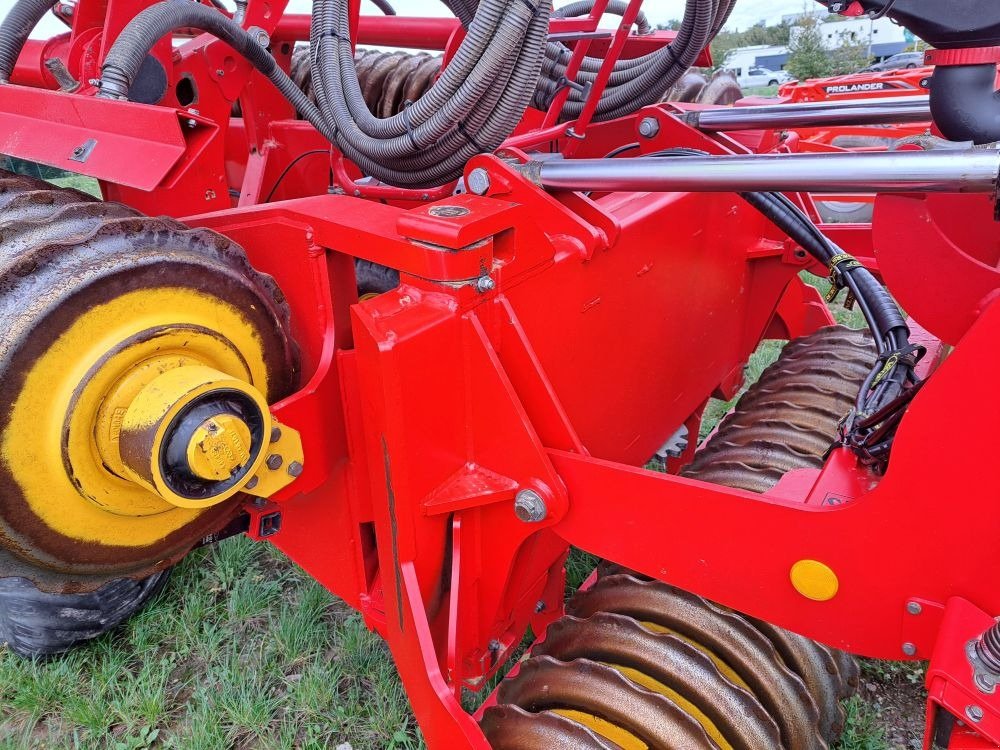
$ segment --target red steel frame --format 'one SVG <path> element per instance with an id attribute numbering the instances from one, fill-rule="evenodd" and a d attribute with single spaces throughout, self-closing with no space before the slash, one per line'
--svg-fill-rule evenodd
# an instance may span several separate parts
<path id="1" fill-rule="evenodd" d="M 976 692 L 963 648 L 1000 611 L 997 491 L 992 485 L 992 428 L 1000 413 L 994 393 L 1000 331 L 996 232 L 989 200 L 973 196 L 879 196 L 873 226 L 825 227 L 837 241 L 879 271 L 906 310 L 930 332 L 932 377 L 908 409 L 885 477 L 873 476 L 845 450 L 834 450 L 821 471 L 795 471 L 764 497 L 639 468 L 682 423 L 696 430 L 706 400 L 738 392 L 747 358 L 763 337 L 799 337 L 832 321 L 820 298 L 797 274 L 813 267 L 804 252 L 729 194 L 546 194 L 497 157 L 480 155 L 467 166 L 486 170 L 491 184 L 486 196 L 381 189 L 374 200 L 326 193 L 327 165 L 322 158 L 291 170 L 273 204 L 261 202 L 291 157 L 323 143 L 257 75 L 216 41 L 197 36 L 175 50 L 163 43 L 155 51 L 176 75 L 189 74 L 200 87 L 196 113 L 174 101 L 155 107 L 53 92 L 39 61 L 58 53 L 83 80 L 94 76 L 108 41 L 148 0 L 80 0 L 71 36 L 25 49 L 15 80 L 0 96 L 0 151 L 98 176 L 106 197 L 222 232 L 243 246 L 256 267 L 274 276 L 288 300 L 305 375 L 300 391 L 274 406 L 275 415 L 304 435 L 305 472 L 273 500 L 284 520 L 274 542 L 385 636 L 428 744 L 442 748 L 488 746 L 459 700 L 462 687 L 477 688 L 503 665 L 529 625 L 538 633 L 561 612 L 566 551 L 571 544 L 832 645 L 873 657 L 931 659 L 929 720 L 940 707 L 960 717 L 971 700 L 985 711 L 975 730 L 954 735 L 952 747 L 999 746 L 1000 698 Z M 640 142 L 639 154 L 679 145 L 720 153 L 795 149 L 795 141 L 776 133 L 707 136 L 690 129 L 665 104 L 610 123 L 559 123 L 539 113 L 510 143 L 508 158 L 540 145 L 579 156 L 601 156 L 623 143 Z M 449 48 L 460 32 L 451 20 L 360 18 L 359 39 Z M 820 559 L 840 578 L 839 594 L 822 604 L 800 596 L 789 582 L 789 568 L 799 559 Z M 286 62 L 307 21 L 283 15 L 281 1 L 250 4 L 250 20 L 274 33 L 276 56 Z M 355 257 L 401 269 L 400 288 L 359 303 L 354 278 Z M 514 494 L 529 487 L 544 497 L 549 515 L 540 523 L 521 523 L 512 510 Z M 99 143 L 83 165 L 65 160 L 88 137 Z M 657 117 L 660 132 L 649 140 L 636 135 L 640 117 Z M 614 52 L 633 42 L 625 25 L 606 42 Z M 597 27 L 593 17 L 553 23 L 584 32 Z M 467 209 L 462 216 L 434 216 L 439 203 Z M 230 120 L 230 104 L 238 95 L 245 118 Z M 481 293 L 474 282 L 488 273 L 496 287 Z"/>

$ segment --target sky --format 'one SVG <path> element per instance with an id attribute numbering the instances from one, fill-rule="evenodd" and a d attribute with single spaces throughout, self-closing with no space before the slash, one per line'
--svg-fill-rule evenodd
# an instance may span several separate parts
<path id="1" fill-rule="evenodd" d="M 810 0 L 738 0 L 726 28 L 731 29 L 744 29 L 763 19 L 769 22 L 778 22 L 782 15 L 803 11 L 804 1 L 810 7 L 815 7 L 815 3 Z M 643 9 L 654 25 L 683 15 L 684 0 L 644 0 Z M 390 0 L 400 15 L 447 15 L 448 11 L 439 0 Z M 31 36 L 44 39 L 60 32 L 65 28 L 55 19 L 48 15 Z M 290 0 L 289 7 L 292 12 L 308 12 L 311 5 L 310 0 Z M 7 5 L 7 0 L 0 0 L 0 7 Z M 556 6 L 565 4 L 564 0 L 557 0 Z M 368 5 L 368 12 L 376 12 Z"/>

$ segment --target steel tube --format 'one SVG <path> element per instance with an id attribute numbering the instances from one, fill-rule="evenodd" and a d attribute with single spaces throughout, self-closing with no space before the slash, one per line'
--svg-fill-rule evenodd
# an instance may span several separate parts
<path id="1" fill-rule="evenodd" d="M 732 156 L 645 157 L 609 159 L 554 159 L 530 163 L 526 171 L 544 187 L 556 189 L 603 191 L 725 192 L 736 191 L 803 191 L 819 193 L 857 192 L 961 192 L 996 193 L 1000 171 L 1000 151 L 975 149 L 958 151 L 888 152 Z"/>
<path id="2" fill-rule="evenodd" d="M 909 96 L 877 99 L 755 106 L 751 107 L 730 107 L 687 112 L 683 117 L 686 123 L 705 131 L 723 131 L 789 127 L 820 127 L 842 125 L 892 124 L 931 121 L 929 96 Z"/>

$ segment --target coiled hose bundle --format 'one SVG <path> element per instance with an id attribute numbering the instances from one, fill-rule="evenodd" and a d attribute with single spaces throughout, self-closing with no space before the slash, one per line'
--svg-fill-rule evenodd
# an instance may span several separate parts
<path id="1" fill-rule="evenodd" d="M 348 4 L 343 0 L 318 0 L 314 1 L 311 33 L 312 81 L 319 108 L 336 130 L 336 145 L 366 173 L 393 184 L 415 187 L 440 184 L 458 176 L 471 156 L 497 148 L 520 121 L 538 81 L 550 10 L 548 0 L 482 0 L 469 24 L 465 39 L 432 88 L 400 113 L 387 118 L 377 118 L 366 106 L 359 84 L 349 32 Z"/>
<path id="2" fill-rule="evenodd" d="M 529 103 L 544 108 L 564 83 L 569 51 L 562 43 L 546 41 L 552 0 L 444 0 L 466 27 L 466 37 L 439 78 L 422 96 L 388 117 L 378 117 L 369 110 L 359 84 L 349 26 L 349 0 L 313 0 L 310 61 L 313 101 L 284 73 L 267 50 L 266 33 L 247 29 L 217 10 L 189 0 L 165 0 L 139 13 L 119 35 L 103 62 L 99 97 L 125 99 L 150 49 L 160 38 L 181 27 L 197 28 L 215 35 L 252 63 L 318 131 L 369 175 L 389 184 L 417 188 L 443 184 L 460 176 L 466 162 L 476 154 L 495 150 L 516 127 Z M 672 45 L 642 57 L 618 61 L 598 104 L 594 119 L 612 119 L 658 101 L 689 67 L 725 21 L 736 0 L 687 0 L 684 21 Z M 55 0 L 18 0 L 0 27 L 0 84 L 8 80 L 27 35 Z M 589 57 L 584 60 L 562 112 L 563 120 L 577 117 L 584 107 L 585 85 L 595 80 L 603 60 Z M 573 16 L 591 12 L 594 0 L 580 0 L 560 9 L 559 15 Z M 628 9 L 624 0 L 610 0 L 608 12 L 622 14 Z M 641 34 L 651 29 L 641 13 L 635 20 Z"/>
<path id="3" fill-rule="evenodd" d="M 349 31 L 349 0 L 314 0 L 311 36 L 311 66 L 315 105 L 278 66 L 261 42 L 222 13 L 188 0 L 166 0 L 139 13 L 116 40 L 103 63 L 100 97 L 125 98 L 142 62 L 155 42 L 174 29 L 193 26 L 221 38 L 270 79 L 297 110 L 366 173 L 388 183 L 408 187 L 424 187 L 441 184 L 459 177 L 465 164 L 474 154 L 494 150 L 514 130 L 531 99 L 539 76 L 550 11 L 549 0 L 484 0 L 471 18 L 466 37 L 439 80 L 421 97 L 393 116 L 379 119 L 367 108 L 358 80 Z"/>

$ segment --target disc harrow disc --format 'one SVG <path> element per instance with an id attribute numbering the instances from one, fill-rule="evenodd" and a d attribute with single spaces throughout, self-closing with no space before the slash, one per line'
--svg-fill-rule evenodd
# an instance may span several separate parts
<path id="1" fill-rule="evenodd" d="M 552 625 L 497 691 L 497 705 L 485 710 L 482 727 L 494 748 L 515 749 L 592 747 L 590 736 L 628 750 L 665 746 L 675 748 L 715 747 L 738 750 L 826 750 L 843 730 L 844 714 L 840 701 L 853 694 L 858 684 L 858 667 L 852 656 L 715 604 L 693 594 L 638 575 L 611 562 L 601 562 L 594 586 L 573 596 L 566 608 L 567 614 Z M 763 493 L 789 470 L 821 466 L 824 453 L 836 438 L 837 424 L 852 406 L 857 390 L 874 362 L 874 348 L 869 333 L 831 326 L 789 344 L 777 360 L 747 392 L 682 474 L 721 484 Z M 664 736 L 673 731 L 688 733 L 683 740 Z M 534 719 L 544 724 L 536 730 L 529 726 Z"/>

